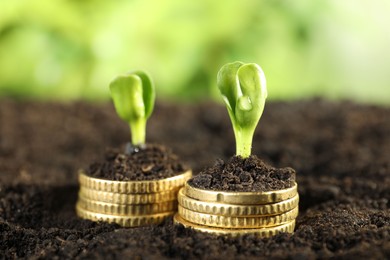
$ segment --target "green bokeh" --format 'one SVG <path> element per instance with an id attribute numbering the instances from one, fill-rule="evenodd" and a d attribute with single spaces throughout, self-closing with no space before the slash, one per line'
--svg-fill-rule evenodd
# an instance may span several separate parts
<path id="1" fill-rule="evenodd" d="M 382 0 L 366 1 L 306 0 L 284 1 L 277 0 L 261 1 L 257 0 L 191 1 L 167 0 L 129 1 L 1 0 L 0 5 L 0 95 L 58 100 L 83 98 L 92 100 L 109 98 L 108 84 L 117 75 L 135 69 L 147 70 L 154 79 L 159 100 L 163 98 L 179 100 L 202 100 L 210 97 L 219 99 L 216 83 L 217 72 L 223 64 L 238 60 L 260 64 L 266 74 L 270 99 L 293 99 L 311 96 L 321 96 L 387 104 L 390 104 L 390 36 L 389 18 L 390 2 Z"/>

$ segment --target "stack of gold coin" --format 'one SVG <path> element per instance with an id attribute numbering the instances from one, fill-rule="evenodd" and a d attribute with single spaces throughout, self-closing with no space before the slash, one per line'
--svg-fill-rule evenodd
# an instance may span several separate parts
<path id="1" fill-rule="evenodd" d="M 295 227 L 295 220 L 298 215 L 298 208 L 299 198 L 296 182 L 292 187 L 287 189 L 265 192 L 228 192 L 206 190 L 192 187 L 190 184 L 186 183 L 184 188 L 179 191 L 178 198 L 179 205 L 178 212 L 174 218 L 175 222 L 200 231 L 217 234 L 235 236 L 247 234 L 253 234 L 262 237 L 269 237 L 281 232 L 285 232 L 292 233 Z"/>
<path id="2" fill-rule="evenodd" d="M 177 195 L 179 190 L 192 175 L 191 169 L 182 174 L 172 177 L 164 179 L 151 181 L 114 181 L 96 178 L 88 176 L 82 171 L 79 174 L 79 179 L 80 187 L 78 201 L 76 206 L 76 210 L 79 217 L 95 221 L 103 221 L 112 223 L 116 223 L 124 227 L 134 227 L 160 223 L 167 217 L 174 214 L 177 210 Z"/>

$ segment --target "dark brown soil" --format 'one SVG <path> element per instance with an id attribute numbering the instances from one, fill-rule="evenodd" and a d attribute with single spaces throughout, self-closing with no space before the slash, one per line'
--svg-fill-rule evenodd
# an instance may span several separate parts
<path id="1" fill-rule="evenodd" d="M 104 160 L 91 164 L 87 171 L 87 175 L 98 178 L 121 181 L 131 181 L 156 180 L 171 177 L 185 172 L 185 167 L 180 162 L 177 156 L 169 149 L 164 146 L 155 144 L 148 144 L 141 146 L 132 146 L 128 144 L 125 149 L 115 149 L 111 148 L 106 152 Z"/>
<path id="2" fill-rule="evenodd" d="M 295 181 L 295 170 L 289 167 L 283 168 L 275 168 L 265 163 L 256 156 L 254 154 L 248 158 L 243 158 L 239 156 L 232 156 L 226 163 L 221 159 L 217 160 L 214 166 L 206 168 L 196 176 L 189 180 L 189 184 L 194 187 L 208 190 L 223 191 L 254 192 L 262 192 L 284 189 L 292 187 Z"/>
<path id="3" fill-rule="evenodd" d="M 0 258 L 93 259 L 200 259 L 311 259 L 322 258 L 345 259 L 390 259 L 390 109 L 347 102 L 332 102 L 315 100 L 286 103 L 274 102 L 268 103 L 254 138 L 253 153 L 270 165 L 281 167 L 289 166 L 296 170 L 300 196 L 300 210 L 295 234 L 280 234 L 270 239 L 259 239 L 249 236 L 234 239 L 198 233 L 173 225 L 171 219 L 159 226 L 129 229 L 125 229 L 111 224 L 95 223 L 77 218 L 74 209 L 78 191 L 77 172 L 80 168 L 86 169 L 91 162 L 99 160 L 106 147 L 117 147 L 129 140 L 128 126 L 117 117 L 111 104 L 74 103 L 66 104 L 31 102 L 19 102 L 3 99 L 0 103 Z M 217 158 L 228 160 L 235 152 L 234 137 L 226 110 L 223 106 L 211 104 L 178 106 L 158 104 L 148 123 L 148 142 L 164 144 L 169 147 L 197 172 L 212 165 Z"/>

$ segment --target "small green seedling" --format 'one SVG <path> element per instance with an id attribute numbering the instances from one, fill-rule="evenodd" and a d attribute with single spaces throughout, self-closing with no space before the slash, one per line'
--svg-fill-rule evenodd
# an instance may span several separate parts
<path id="1" fill-rule="evenodd" d="M 155 91 L 154 86 L 149 76 L 145 72 L 139 71 L 128 73 L 129 74 L 119 76 L 110 83 L 110 89 L 115 108 L 120 118 L 128 123 L 131 129 L 132 143 L 133 145 L 137 146 L 145 144 L 146 123 L 153 110 L 155 98 Z"/>
<path id="2" fill-rule="evenodd" d="M 218 73 L 217 84 L 227 108 L 232 124 L 236 141 L 236 154 L 246 158 L 250 156 L 251 154 L 252 141 L 255 129 L 259 121 L 264 109 L 265 102 L 267 95 L 266 80 L 263 72 L 259 65 L 253 63 L 247 64 L 240 62 L 234 62 L 223 66 Z"/>

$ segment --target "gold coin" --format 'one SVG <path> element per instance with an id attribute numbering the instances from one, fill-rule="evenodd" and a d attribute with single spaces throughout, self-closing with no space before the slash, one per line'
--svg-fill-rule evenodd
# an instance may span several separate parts
<path id="1" fill-rule="evenodd" d="M 150 204 L 118 204 L 108 203 L 92 200 L 79 196 L 78 202 L 81 206 L 83 208 L 89 211 L 99 213 L 113 215 L 121 216 L 126 215 L 145 215 L 176 211 L 177 209 L 177 201 L 170 201 L 158 203 Z"/>
<path id="2" fill-rule="evenodd" d="M 80 185 L 91 189 L 108 192 L 119 193 L 123 194 L 142 193 L 154 193 L 173 190 L 177 189 L 183 186 L 186 181 L 192 176 L 192 170 L 188 170 L 182 174 L 171 177 L 159 180 L 141 181 L 113 181 L 91 177 L 86 175 L 83 171 L 79 171 L 79 181 Z"/>
<path id="3" fill-rule="evenodd" d="M 92 200 L 97 201 L 116 204 L 151 204 L 177 200 L 177 196 L 178 190 L 174 190 L 156 193 L 134 194 L 124 194 L 108 192 L 94 190 L 81 186 L 79 193 L 79 196 Z"/>
<path id="4" fill-rule="evenodd" d="M 216 215 L 220 215 L 228 217 L 230 216 L 235 217 L 239 216 L 276 215 L 284 213 L 293 209 L 297 207 L 299 202 L 299 196 L 298 194 L 291 198 L 287 200 L 272 204 L 248 205 L 239 205 L 227 204 L 212 202 L 206 202 L 198 200 L 193 199 L 184 195 L 184 189 L 182 188 L 179 192 L 178 197 L 178 201 L 181 206 L 188 209 L 196 212 Z"/>
<path id="5" fill-rule="evenodd" d="M 200 201 L 217 202 L 229 204 L 249 205 L 268 204 L 274 203 L 282 201 L 289 199 L 293 197 L 297 194 L 297 184 L 295 181 L 293 186 L 289 188 L 281 190 L 270 191 L 266 192 L 244 192 L 218 191 L 206 190 L 193 187 L 187 183 L 185 185 L 184 194 L 187 196 Z"/>
<path id="6" fill-rule="evenodd" d="M 293 233 L 295 226 L 295 219 L 289 222 L 282 225 L 271 227 L 264 228 L 242 229 L 233 229 L 219 228 L 203 226 L 184 220 L 177 212 L 174 217 L 174 224 L 180 224 L 187 228 L 191 228 L 198 231 L 203 232 L 209 233 L 217 235 L 225 235 L 233 237 L 245 235 L 254 235 L 261 238 L 271 237 L 279 233 Z"/>
<path id="7" fill-rule="evenodd" d="M 139 216 L 118 216 L 98 213 L 92 212 L 85 209 L 79 204 L 77 204 L 76 209 L 77 215 L 82 218 L 87 219 L 94 221 L 102 221 L 110 223 L 116 223 L 124 227 L 133 227 L 144 226 L 161 223 L 165 218 L 169 216 L 174 214 L 174 212 L 169 212 L 149 215 Z"/>
<path id="8" fill-rule="evenodd" d="M 214 227 L 237 229 L 267 227 L 275 226 L 287 223 L 295 219 L 298 215 L 298 209 L 297 207 L 292 210 L 282 214 L 273 216 L 239 217 L 228 217 L 216 215 L 206 214 L 193 211 L 184 208 L 179 205 L 178 208 L 178 212 L 182 218 L 186 220 L 196 224 Z"/>

